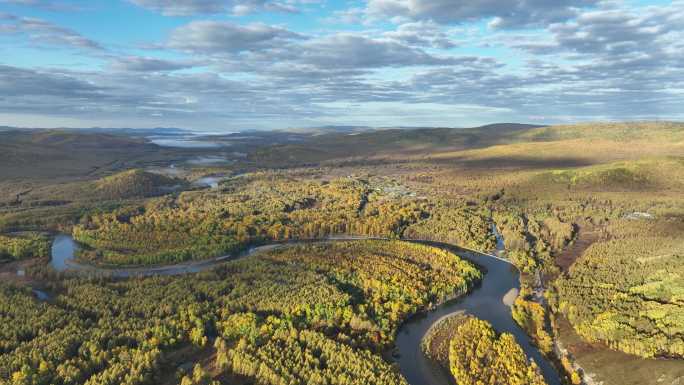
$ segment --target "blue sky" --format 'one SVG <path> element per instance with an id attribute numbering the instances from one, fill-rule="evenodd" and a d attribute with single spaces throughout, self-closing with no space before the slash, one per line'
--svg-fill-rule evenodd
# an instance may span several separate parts
<path id="1" fill-rule="evenodd" d="M 547 123 L 605 120 L 684 119 L 684 1 L 507 0 L 352 0 L 156 0 L 92 1 L 0 0 L 0 125 L 31 127 L 143 127 L 172 126 L 203 130 L 275 129 L 329 125 L 412 126 L 469 126 L 504 121 Z"/>

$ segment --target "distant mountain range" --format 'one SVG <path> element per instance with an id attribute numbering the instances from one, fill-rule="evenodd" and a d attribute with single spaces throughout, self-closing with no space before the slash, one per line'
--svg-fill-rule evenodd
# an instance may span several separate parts
<path id="1" fill-rule="evenodd" d="M 68 127 L 46 128 L 33 128 L 4 126 L 0 126 L 0 131 L 42 131 L 47 130 L 69 132 L 116 134 L 134 136 L 175 135 L 184 135 L 193 134 L 192 130 L 170 127 L 144 128 L 110 128 L 96 127 L 78 128 Z"/>
<path id="2" fill-rule="evenodd" d="M 48 128 L 23 128 L 8 126 L 0 126 L 0 131 L 12 131 L 16 130 L 23 131 L 35 131 L 50 130 L 70 132 L 95 133 L 117 134 L 131 136 L 168 136 L 191 135 L 212 136 L 210 135 L 223 136 L 253 134 L 258 134 L 263 135 L 268 132 L 296 134 L 317 136 L 327 134 L 352 134 L 384 130 L 391 130 L 404 129 L 408 130 L 419 129 L 431 129 L 440 128 L 447 129 L 450 127 L 426 127 L 404 126 L 384 126 L 378 127 L 350 125 L 325 125 L 327 126 L 307 127 L 295 127 L 270 131 L 266 130 L 255 130 L 251 129 L 238 132 L 233 131 L 224 133 L 218 132 L 209 134 L 188 129 L 173 127 L 137 128 L 116 127 L 110 128 L 97 127 L 77 128 L 70 127 Z M 495 131 L 513 131 L 521 129 L 534 128 L 543 126 L 514 123 L 496 123 L 482 126 L 475 128 L 485 129 Z"/>

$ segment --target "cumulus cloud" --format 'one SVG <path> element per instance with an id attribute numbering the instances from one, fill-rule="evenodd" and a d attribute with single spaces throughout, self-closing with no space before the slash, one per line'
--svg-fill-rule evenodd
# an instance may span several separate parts
<path id="1" fill-rule="evenodd" d="M 180 27 L 173 31 L 168 43 L 168 47 L 175 49 L 191 52 L 209 54 L 231 54 L 247 51 L 256 51 L 279 47 L 292 40 L 303 39 L 303 36 L 282 28 L 259 23 L 244 25 L 235 24 L 230 22 L 212 21 L 194 21 L 186 25 Z"/>
<path id="2" fill-rule="evenodd" d="M 278 27 L 261 24 L 240 25 L 228 22 L 208 21 L 194 21 L 173 31 L 167 44 L 169 48 L 205 55 L 216 60 L 227 68 L 233 65 L 243 71 L 255 71 L 264 72 L 275 63 L 288 63 L 308 66 L 312 68 L 326 70 L 418 66 L 448 65 L 460 62 L 460 58 L 427 53 L 420 45 L 443 46 L 453 45 L 447 37 L 436 30 L 431 33 L 420 37 L 418 24 L 400 27 L 397 31 L 388 33 L 383 37 L 370 37 L 363 33 L 334 33 L 321 36 L 306 36 Z"/>
<path id="3" fill-rule="evenodd" d="M 282 12 L 297 12 L 297 7 L 290 2 L 283 2 L 268 0 L 128 0 L 132 3 L 142 7 L 156 11 L 168 16 L 186 16 L 200 14 L 213 14 L 230 13 L 238 15 L 243 15 L 259 11 Z"/>
<path id="4" fill-rule="evenodd" d="M 481 0 L 465 1 L 443 0 L 368 0 L 368 14 L 377 16 L 396 17 L 412 20 L 431 20 L 441 24 L 454 24 L 487 19 L 491 19 L 491 26 L 497 28 L 515 28 L 535 26 L 544 26 L 550 23 L 566 20 L 576 15 L 579 8 L 595 4 L 596 0 Z"/>
<path id="5" fill-rule="evenodd" d="M 210 21 L 194 21 L 173 31 L 167 44 L 168 47 L 182 51 L 205 55 L 212 58 L 213 62 L 234 70 L 266 72 L 276 63 L 287 63 L 327 71 L 343 69 L 363 69 L 389 67 L 449 65 L 460 62 L 460 58 L 427 53 L 420 45 L 443 46 L 451 46 L 450 40 L 444 35 L 435 30 L 433 34 L 418 35 L 418 25 L 410 25 L 381 37 L 370 37 L 363 33 L 334 33 L 321 36 L 306 36 L 278 27 L 261 24 L 240 25 L 228 22 Z"/>
<path id="6" fill-rule="evenodd" d="M 427 65 L 448 65 L 456 62 L 455 58 L 431 55 L 418 48 L 412 47 L 387 39 L 375 39 L 363 36 L 350 34 L 336 34 L 304 42 L 300 47 L 301 48 L 291 53 L 294 59 L 302 62 L 309 63 L 321 68 L 366 68 L 397 67 Z"/>
<path id="7" fill-rule="evenodd" d="M 550 54 L 564 59 L 570 63 L 558 69 L 567 73 L 574 72 L 575 82 L 592 80 L 603 88 L 608 89 L 622 90 L 634 97 L 639 92 L 646 90 L 663 94 L 666 89 L 681 89 L 684 78 L 684 52 L 681 48 L 684 40 L 684 3 L 676 2 L 666 7 L 645 7 L 637 11 L 621 8 L 610 8 L 584 13 L 572 21 L 552 25 L 549 29 L 551 36 L 549 40 L 541 42 L 513 42 L 511 46 L 528 52 L 542 58 Z"/>
<path id="8" fill-rule="evenodd" d="M 105 50 L 98 42 L 85 37 L 74 30 L 60 26 L 38 18 L 22 17 L 9 14 L 4 14 L 0 13 L 0 34 L 13 35 L 25 34 L 33 43 L 41 45 L 51 45 L 64 46 L 92 50 Z"/>
<path id="9" fill-rule="evenodd" d="M 244 108 L 245 100 L 257 98 L 242 83 L 228 80 L 214 74 L 201 73 L 170 76 L 162 73 L 147 73 L 143 76 L 137 73 L 117 72 L 87 72 L 21 69 L 9 66 L 0 66 L 0 86 L 3 90 L 3 97 L 0 97 L 0 112 L 27 112 L 52 115 L 79 116 L 94 114 L 98 116 L 179 116 L 186 116 L 198 113 L 222 114 L 235 108 Z"/>
<path id="10" fill-rule="evenodd" d="M 126 57 L 121 57 L 117 58 L 110 64 L 110 68 L 118 71 L 141 72 L 159 72 L 172 71 L 191 68 L 197 65 L 199 63 L 187 61 L 176 61 L 160 59 L 149 57 L 130 56 Z"/>
<path id="11" fill-rule="evenodd" d="M 75 5 L 53 0 L 0 0 L 0 4 L 8 4 L 26 6 L 38 8 L 51 11 L 72 11 L 81 9 Z"/>
<path id="12" fill-rule="evenodd" d="M 381 23 L 345 31 L 341 28 L 295 32 L 284 25 L 213 20 L 192 20 L 170 31 L 165 41 L 147 44 L 145 53 L 119 46 L 104 53 L 101 46 L 71 30 L 40 20 L 0 13 L 0 35 L 25 37 L 38 46 L 66 46 L 98 52 L 102 65 L 76 71 L 65 68 L 22 68 L 0 65 L 0 112 L 70 117 L 93 117 L 167 119 L 158 124 L 203 125 L 208 122 L 278 124 L 283 121 L 322 120 L 335 121 L 346 110 L 352 120 L 356 111 L 378 120 L 387 115 L 387 125 L 396 124 L 398 110 L 414 110 L 416 119 L 453 111 L 504 114 L 523 121 L 528 117 L 606 119 L 636 119 L 680 116 L 684 97 L 684 3 L 677 1 L 661 7 L 628 6 L 617 2 L 605 2 L 589 8 L 590 1 L 562 1 L 559 13 L 549 9 L 551 3 L 543 0 L 474 2 L 406 0 L 370 0 L 367 8 L 357 8 L 349 14 L 366 16 L 368 12 L 395 17 L 392 24 Z M 187 1 L 136 0 L 141 3 L 195 8 L 174 9 L 178 13 L 234 12 L 235 1 Z M 535 27 L 531 30 L 499 31 L 448 25 L 483 19 L 498 28 Z M 264 2 L 239 2 L 263 8 Z M 511 51 L 518 55 L 518 60 L 508 60 Z M 284 4 L 302 4 L 289 0 Z"/>
<path id="13" fill-rule="evenodd" d="M 43 72 L 25 69 L 4 65 L 0 65 L 0 87 L 4 96 L 20 97 L 23 96 L 56 96 L 72 98 L 82 98 L 96 96 L 102 89 L 88 82 L 80 80 L 68 75 L 50 71 Z"/>
<path id="14" fill-rule="evenodd" d="M 511 74 L 473 69 L 452 69 L 446 68 L 432 69 L 415 74 L 410 81 L 412 93 L 425 95 L 425 100 L 437 103 L 450 104 L 467 103 L 495 108 L 510 108 L 519 116 L 543 116 L 549 119 L 571 116 L 577 119 L 650 119 L 677 111 L 677 105 L 682 103 L 682 95 L 665 92 L 660 88 L 649 86 L 652 82 L 644 78 L 635 83 L 622 83 L 620 79 L 608 79 L 600 74 L 600 70 L 592 71 L 585 67 L 580 66 L 569 68 L 540 63 L 536 63 L 534 70 L 519 74 Z M 674 88 L 684 86 L 681 76 L 676 84 L 668 84 Z M 659 75 L 650 80 L 663 80 Z"/>
<path id="15" fill-rule="evenodd" d="M 568 50 L 583 54 L 601 54 L 622 55 L 631 53 L 665 49 L 661 43 L 670 44 L 672 35 L 681 35 L 684 30 L 684 7 L 668 7 L 666 8 L 649 8 L 638 13 L 620 9 L 610 9 L 584 13 L 575 20 L 565 23 L 554 24 L 549 29 L 553 36 L 553 47 L 557 50 Z"/>
<path id="16" fill-rule="evenodd" d="M 457 44 L 442 27 L 431 21 L 420 21 L 418 22 L 410 22 L 399 25 L 394 31 L 385 32 L 383 35 L 388 38 L 394 39 L 407 45 L 414 46 L 438 48 L 439 49 L 449 49 L 457 46 Z"/>

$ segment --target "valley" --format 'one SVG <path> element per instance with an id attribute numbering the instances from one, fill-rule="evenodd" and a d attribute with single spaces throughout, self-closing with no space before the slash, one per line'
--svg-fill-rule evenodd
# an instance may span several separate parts
<path id="1" fill-rule="evenodd" d="M 684 0 L 470 0 L 0 0 L 0 385 L 684 385 Z"/>
<path id="2" fill-rule="evenodd" d="M 0 320 L 3 324 L 0 349 L 0 383 L 15 384 L 362 384 L 477 383 L 478 365 L 492 372 L 485 378 L 509 378 L 512 384 L 619 384 L 613 373 L 639 373 L 639 384 L 675 383 L 684 374 L 682 316 L 682 247 L 684 240 L 684 125 L 663 121 L 544 126 L 502 124 L 463 129 L 396 129 L 341 133 L 272 137 L 272 141 L 209 148 L 159 147 L 143 137 L 123 133 L 1 132 L 5 152 L 0 183 Z M 455 313 L 468 315 L 441 332 L 439 354 L 424 353 L 421 342 L 438 320 Z M 44 161 L 23 162 L 31 151 L 44 153 Z M 484 343 L 476 347 L 463 344 L 474 335 Z M 467 349 L 489 352 L 479 361 Z M 655 367 L 660 376 L 646 376 Z M 37 298 L 34 289 L 49 297 Z"/>

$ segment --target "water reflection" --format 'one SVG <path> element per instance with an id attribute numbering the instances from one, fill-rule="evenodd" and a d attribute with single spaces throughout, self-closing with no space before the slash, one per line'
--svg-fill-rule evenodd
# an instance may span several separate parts
<path id="1" fill-rule="evenodd" d="M 42 301 L 46 301 L 50 299 L 50 295 L 45 292 L 41 290 L 36 289 L 32 289 L 33 294 L 35 295 L 37 299 Z"/>
<path id="2" fill-rule="evenodd" d="M 203 187 L 209 187 L 214 189 L 219 187 L 219 183 L 226 177 L 213 176 L 209 176 L 207 177 L 203 177 L 196 180 L 193 183 L 194 186 Z"/>
<path id="3" fill-rule="evenodd" d="M 184 148 L 217 148 L 222 146 L 219 143 L 211 141 L 195 139 L 195 136 L 182 136 L 172 137 L 165 136 L 161 137 L 149 137 L 150 142 L 159 146 L 165 147 Z"/>
<path id="4" fill-rule="evenodd" d="M 59 234 L 53 241 L 51 253 L 52 258 L 50 263 L 53 269 L 57 271 L 66 271 L 69 267 L 69 263 L 73 261 L 77 246 L 72 237 L 65 234 Z"/>

